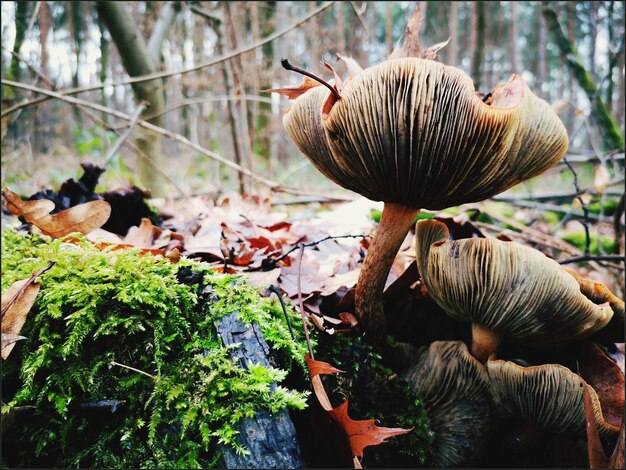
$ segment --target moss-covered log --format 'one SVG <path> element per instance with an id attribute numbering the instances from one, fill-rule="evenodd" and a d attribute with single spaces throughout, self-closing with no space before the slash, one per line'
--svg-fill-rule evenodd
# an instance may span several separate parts
<path id="1" fill-rule="evenodd" d="M 204 265 L 183 259 L 176 265 L 159 256 L 143 255 L 139 249 L 101 251 L 84 239 L 74 243 L 39 238 L 9 229 L 2 231 L 2 291 L 54 260 L 56 265 L 39 278 L 41 290 L 20 334 L 27 338 L 18 343 L 2 366 L 3 418 L 14 417 L 13 425 L 3 432 L 3 467 L 203 468 L 227 465 L 266 468 L 286 464 L 286 459 L 253 454 L 263 447 L 263 436 L 256 436 L 254 449 L 249 446 L 250 436 L 242 436 L 261 415 L 268 428 L 289 433 L 287 409 L 304 408 L 306 393 L 280 386 L 289 369 L 304 371 L 305 345 L 298 331 L 293 341 L 279 304 L 263 298 L 238 277 L 215 274 Z M 296 446 L 293 436 L 266 435 L 267 446 Z M 296 450 L 276 449 L 291 456 L 298 463 Z"/>
<path id="2" fill-rule="evenodd" d="M 582 61 L 575 47 L 564 34 L 558 21 L 555 11 L 549 6 L 548 2 L 543 2 L 542 12 L 553 40 L 557 46 L 565 63 L 591 102 L 593 117 L 598 126 L 601 136 L 601 145 L 604 150 L 624 149 L 624 136 L 615 118 L 607 107 L 591 75 L 584 66 Z"/>

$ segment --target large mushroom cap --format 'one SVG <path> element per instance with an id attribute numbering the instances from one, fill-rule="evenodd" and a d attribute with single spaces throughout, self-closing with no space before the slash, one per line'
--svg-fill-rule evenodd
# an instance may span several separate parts
<path id="1" fill-rule="evenodd" d="M 495 404 L 500 411 L 506 414 L 519 415 L 529 423 L 554 432 L 581 435 L 586 434 L 586 423 L 583 392 L 583 385 L 588 387 L 591 398 L 598 431 L 603 434 L 616 433 L 619 429 L 605 421 L 603 416 L 599 399 L 594 389 L 583 382 L 581 378 L 563 366 L 555 364 L 527 367 L 520 366 L 510 361 L 496 360 L 489 360 L 486 365 L 491 383 L 491 389 Z"/>
<path id="2" fill-rule="evenodd" d="M 325 101 L 331 92 L 323 87 L 314 87 L 295 100 L 284 118 L 284 125 L 300 149 L 322 173 L 340 185 L 374 200 L 397 203 L 416 208 L 438 209 L 488 198 L 544 171 L 558 162 L 565 154 L 568 144 L 567 134 L 561 122 L 549 105 L 534 95 L 517 75 L 506 84 L 495 88 L 490 105 L 483 102 L 475 93 L 472 80 L 460 70 L 434 61 L 415 58 L 403 58 L 387 61 L 367 69 L 347 82 L 341 91 L 341 98 L 330 107 Z"/>
<path id="3" fill-rule="evenodd" d="M 439 341 L 431 344 L 428 349 L 423 348 L 415 364 L 406 374 L 405 378 L 416 391 L 426 408 L 435 436 L 433 444 L 433 464 L 440 467 L 466 466 L 476 462 L 482 451 L 482 445 L 487 441 L 486 436 L 490 423 L 490 407 L 489 378 L 484 367 L 470 355 L 465 344 L 459 341 Z"/>
<path id="4" fill-rule="evenodd" d="M 578 281 L 555 261 L 536 250 L 518 243 L 488 238 L 477 238 L 457 240 L 448 240 L 449 234 L 445 225 L 435 220 L 424 220 L 417 223 L 417 244 L 416 249 L 418 268 L 430 295 L 448 314 L 457 319 L 478 324 L 507 336 L 516 341 L 537 346 L 553 346 L 592 334 L 605 326 L 611 319 L 613 312 L 608 302 L 599 306 L 583 294 Z"/>

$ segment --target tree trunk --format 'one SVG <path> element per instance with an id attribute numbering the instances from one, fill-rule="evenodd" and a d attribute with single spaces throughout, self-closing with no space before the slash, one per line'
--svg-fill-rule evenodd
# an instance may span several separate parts
<path id="1" fill-rule="evenodd" d="M 586 70 L 574 46 L 563 33 L 555 12 L 550 8 L 548 3 L 544 1 L 542 12 L 553 40 L 556 44 L 565 63 L 591 102 L 593 123 L 598 126 L 601 137 L 601 146 L 603 150 L 623 149 L 624 145 L 624 136 L 615 118 L 607 108 L 590 73 Z"/>
<path id="2" fill-rule="evenodd" d="M 393 2 L 386 2 L 385 7 L 385 33 L 386 55 L 387 57 L 392 53 L 393 49 Z"/>
<path id="3" fill-rule="evenodd" d="M 539 17 L 539 53 L 538 76 L 541 88 L 546 83 L 548 78 L 547 55 L 547 29 L 545 20 L 541 14 Z M 550 94 L 550 89 L 548 89 L 547 93 Z"/>
<path id="4" fill-rule="evenodd" d="M 509 32 L 509 40 L 508 49 L 511 68 L 510 73 L 518 73 L 520 72 L 518 64 L 517 55 L 517 28 L 518 6 L 516 1 L 510 2 L 511 12 L 511 24 Z"/>
<path id="5" fill-rule="evenodd" d="M 229 106 L 232 105 L 234 110 L 234 105 L 239 104 L 239 108 L 238 112 L 229 112 L 230 115 L 231 125 L 236 126 L 233 130 L 233 139 L 237 139 L 237 143 L 239 158 L 238 164 L 252 170 L 252 160 L 248 121 L 248 109 L 246 100 L 241 100 L 237 102 L 229 100 Z M 235 67 L 232 67 L 230 61 L 226 65 L 226 70 L 231 87 L 231 91 L 227 94 L 244 95 L 246 92 L 243 75 L 244 65 L 240 55 L 234 62 Z M 235 50 L 238 46 L 238 42 L 231 7 L 234 3 L 224 2 L 223 6 L 224 18 L 223 30 L 224 38 L 224 44 L 229 44 L 229 49 Z M 239 177 L 239 190 L 242 195 L 245 191 L 245 186 L 242 173 L 238 173 Z"/>
<path id="6" fill-rule="evenodd" d="M 150 56 L 154 65 L 161 63 L 160 56 L 163 42 L 168 32 L 174 24 L 177 15 L 180 10 L 180 1 L 169 1 L 171 2 L 166 2 L 155 24 L 151 35 L 147 45 Z"/>
<path id="7" fill-rule="evenodd" d="M 335 6 L 337 10 L 337 53 L 345 54 L 349 51 L 346 51 L 346 40 L 345 33 L 346 29 L 345 14 L 345 4 L 342 2 L 336 2 Z"/>
<path id="8" fill-rule="evenodd" d="M 458 22 L 458 5 L 457 1 L 452 0 L 450 3 L 449 19 L 448 23 L 449 27 L 449 33 L 450 41 L 447 47 L 448 53 L 448 64 L 454 66 L 457 64 L 458 32 L 457 24 Z"/>
<path id="9" fill-rule="evenodd" d="M 484 1 L 480 0 L 472 3 L 472 12 L 473 36 L 471 41 L 473 44 L 471 71 L 471 76 L 474 81 L 475 89 L 478 91 L 482 84 L 482 77 L 485 41 L 485 6 Z"/>
<path id="10" fill-rule="evenodd" d="M 590 8 L 589 23 L 589 34 L 590 44 L 589 61 L 588 68 L 590 71 L 592 78 L 597 81 L 598 79 L 598 75 L 596 71 L 596 57 L 597 27 L 597 21 L 599 5 L 600 2 L 592 1 L 588 3 Z"/>
<path id="11" fill-rule="evenodd" d="M 98 11 L 107 27 L 116 46 L 124 68 L 130 77 L 135 77 L 156 72 L 156 66 L 151 56 L 146 43 L 133 17 L 129 13 L 125 4 L 116 2 L 98 1 L 97 5 Z M 165 109 L 163 81 L 160 79 L 131 84 L 137 102 L 146 101 L 150 104 L 142 116 L 148 116 L 161 113 Z M 161 165 L 160 135 L 142 129 L 138 142 L 139 148 L 152 159 L 156 165 Z M 138 169 L 140 180 L 152 191 L 153 195 L 161 195 L 161 177 L 142 160 L 138 160 Z M 147 120 L 153 124 L 163 127 L 164 118 L 162 115 Z"/>

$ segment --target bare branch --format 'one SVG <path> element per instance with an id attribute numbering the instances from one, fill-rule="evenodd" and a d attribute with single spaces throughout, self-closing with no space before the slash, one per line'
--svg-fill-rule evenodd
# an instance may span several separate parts
<path id="1" fill-rule="evenodd" d="M 202 154 L 223 164 L 240 173 L 245 175 L 274 190 L 285 191 L 278 182 L 259 176 L 214 152 L 204 148 L 181 135 L 172 132 L 143 120 L 138 119 L 137 124 L 142 127 L 148 129 L 165 136 L 197 151 Z M 0 83 L 10 86 L 44 94 L 72 104 L 79 105 L 129 121 L 133 120 L 132 116 L 106 107 L 101 105 L 82 100 L 51 91 L 25 84 L 8 80 L 2 79 Z"/>
<path id="2" fill-rule="evenodd" d="M 135 112 L 132 117 L 132 119 L 128 125 L 128 129 L 121 135 L 120 135 L 118 140 L 115 144 L 110 150 L 104 163 L 105 168 L 109 163 L 110 161 L 117 152 L 123 143 L 126 141 L 133 129 L 136 125 L 140 115 L 144 110 L 148 104 L 147 102 L 143 101 L 138 106 Z"/>
<path id="3" fill-rule="evenodd" d="M 61 95 L 66 96 L 100 89 L 111 86 L 116 86 L 132 84 L 194 72 L 220 63 L 242 55 L 275 40 L 291 31 L 331 6 L 335 2 L 331 1 L 323 4 L 289 26 L 272 34 L 267 36 L 261 40 L 251 44 L 221 55 L 209 61 L 190 68 L 171 72 L 167 71 L 144 75 L 126 79 L 118 82 L 110 82 L 88 87 L 68 89 L 60 92 Z M 2 111 L 1 116 L 4 117 L 14 112 L 19 109 L 39 103 L 48 99 L 46 96 L 14 105 Z"/>
<path id="4" fill-rule="evenodd" d="M 618 261 L 625 262 L 626 260 L 624 255 L 584 255 L 580 256 L 558 261 L 560 265 L 561 264 L 567 264 L 580 262 L 593 261 Z"/>

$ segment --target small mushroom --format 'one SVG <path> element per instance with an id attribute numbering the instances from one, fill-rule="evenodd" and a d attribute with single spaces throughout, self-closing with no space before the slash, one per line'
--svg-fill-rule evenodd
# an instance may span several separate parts
<path id="1" fill-rule="evenodd" d="M 431 344 L 429 348 L 422 348 L 415 363 L 406 374 L 405 378 L 414 389 L 424 404 L 435 436 L 432 452 L 433 465 L 440 467 L 470 466 L 477 461 L 482 452 L 491 421 L 489 378 L 483 365 L 470 355 L 465 344 L 459 341 L 438 341 Z"/>
<path id="2" fill-rule="evenodd" d="M 611 320 L 613 312 L 608 302 L 598 306 L 582 292 L 578 281 L 555 261 L 529 247 L 513 242 L 487 238 L 448 240 L 449 234 L 446 225 L 435 220 L 422 220 L 417 224 L 416 249 L 418 269 L 431 297 L 453 318 L 472 323 L 472 354 L 483 363 L 495 351 L 504 335 L 517 342 L 539 347 L 554 346 L 587 336 L 601 329 Z"/>
<path id="3" fill-rule="evenodd" d="M 382 302 L 382 293 L 390 267 L 400 246 L 421 208 L 438 209 L 489 198 L 554 166 L 564 155 L 568 146 L 566 131 L 556 114 L 547 103 L 534 95 L 516 74 L 508 82 L 495 88 L 488 105 L 475 93 L 472 80 L 461 70 L 430 60 L 414 58 L 402 58 L 387 61 L 364 70 L 338 87 L 312 87 L 296 98 L 282 120 L 291 138 L 317 169 L 334 182 L 373 200 L 384 201 L 385 205 L 377 233 L 365 259 L 356 290 L 356 313 L 371 342 L 382 345 L 387 331 Z"/>
<path id="4" fill-rule="evenodd" d="M 586 434 L 586 421 L 584 403 L 583 386 L 587 386 L 591 399 L 597 428 L 600 434 L 616 434 L 619 428 L 607 422 L 603 416 L 600 401 L 594 389 L 566 367 L 557 364 L 523 367 L 510 361 L 498 360 L 489 360 L 486 365 L 491 384 L 491 390 L 496 408 L 504 414 L 521 416 L 528 423 L 553 432 L 573 434 L 582 436 Z"/>

